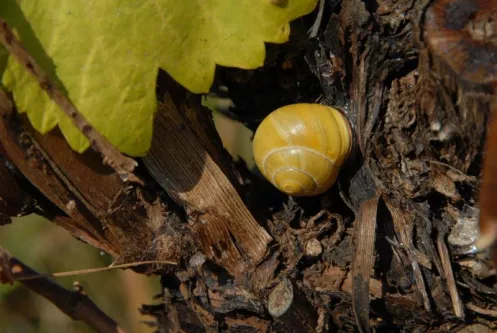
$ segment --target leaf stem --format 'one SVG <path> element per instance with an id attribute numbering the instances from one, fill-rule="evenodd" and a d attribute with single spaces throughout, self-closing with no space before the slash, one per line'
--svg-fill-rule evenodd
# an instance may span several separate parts
<path id="1" fill-rule="evenodd" d="M 39 85 L 70 119 L 72 122 L 90 142 L 92 148 L 103 156 L 103 161 L 115 170 L 120 176 L 123 181 L 129 181 L 143 185 L 143 181 L 133 174 L 133 170 L 137 166 L 137 162 L 133 159 L 122 154 L 101 134 L 90 124 L 71 102 L 68 97 L 64 95 L 59 87 L 50 79 L 24 47 L 21 42 L 15 35 L 13 31 L 5 21 L 0 18 L 0 41 L 13 57 L 38 81 Z"/>

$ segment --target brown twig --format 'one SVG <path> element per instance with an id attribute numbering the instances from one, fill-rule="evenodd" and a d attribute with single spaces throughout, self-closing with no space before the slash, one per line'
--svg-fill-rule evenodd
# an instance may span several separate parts
<path id="1" fill-rule="evenodd" d="M 133 174 L 133 170 L 137 166 L 137 162 L 133 159 L 125 156 L 118 151 L 113 145 L 90 124 L 71 102 L 68 97 L 63 94 L 59 87 L 50 79 L 24 47 L 21 42 L 15 35 L 12 30 L 5 21 L 0 18 L 0 41 L 14 58 L 38 81 L 39 85 L 70 119 L 73 123 L 85 136 L 90 141 L 92 148 L 102 154 L 104 162 L 113 168 L 120 176 L 123 181 L 130 181 L 143 185 L 143 181 Z"/>
<path id="2" fill-rule="evenodd" d="M 162 264 L 177 265 L 177 263 L 168 261 L 141 261 L 143 262 L 138 262 L 122 264 L 107 267 L 103 267 L 88 269 L 84 269 L 57 273 L 33 275 L 25 277 L 19 277 L 15 279 L 19 281 L 31 280 L 40 278 L 57 277 L 63 277 L 93 273 L 111 270 L 118 269 L 133 267 L 148 264 Z"/>
<path id="3" fill-rule="evenodd" d="M 411 266 L 412 271 L 416 287 L 422 299 L 424 307 L 426 311 L 431 311 L 430 299 L 427 291 L 426 286 L 420 266 L 420 264 L 428 269 L 431 269 L 431 261 L 427 260 L 422 260 L 427 256 L 421 255 L 416 255 L 416 250 L 412 242 L 413 225 L 408 222 L 409 219 L 398 205 L 393 204 L 390 200 L 385 200 L 385 203 L 391 213 L 394 228 L 398 235 L 401 245 L 398 243 L 391 240 L 387 239 L 391 245 L 403 250 L 404 255 L 402 257 L 402 261 Z"/>
<path id="4" fill-rule="evenodd" d="M 493 309 L 488 309 L 480 307 L 471 302 L 466 304 L 466 308 L 474 312 L 488 316 L 490 316 L 496 318 L 497 318 L 497 310 Z"/>
<path id="5" fill-rule="evenodd" d="M 0 253 L 3 253 L 0 263 L 2 267 L 9 267 L 9 271 L 0 271 L 0 273 L 10 275 L 13 279 L 19 281 L 28 288 L 47 299 L 60 309 L 60 310 L 73 319 L 82 321 L 99 333 L 126 333 L 123 329 L 119 327 L 117 323 L 98 308 L 87 296 L 77 292 L 72 292 L 45 278 L 31 279 L 28 278 L 33 276 L 38 277 L 38 273 L 18 260 L 9 256 L 5 250 L 0 247 Z M 2 280 L 8 283 L 9 279 Z"/>
<path id="6" fill-rule="evenodd" d="M 437 245 L 438 251 L 442 264 L 444 277 L 446 281 L 449 291 L 450 296 L 452 301 L 453 308 L 456 316 L 460 318 L 464 318 L 464 307 L 462 302 L 459 296 L 456 283 L 453 272 L 449 252 L 445 243 L 445 234 L 443 230 L 439 230 L 437 238 Z"/>

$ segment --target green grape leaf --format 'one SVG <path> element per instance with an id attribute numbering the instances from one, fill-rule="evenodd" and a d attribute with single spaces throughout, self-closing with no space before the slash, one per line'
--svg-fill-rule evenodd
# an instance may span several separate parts
<path id="1" fill-rule="evenodd" d="M 166 70 L 175 80 L 194 93 L 207 93 L 212 83 L 216 65 L 252 69 L 263 65 L 265 54 L 265 42 L 282 43 L 289 39 L 289 21 L 311 12 L 319 0 L 180 0 L 38 0 L 34 1 L 2 0 L 0 4 L 0 16 L 11 26 L 26 48 L 48 75 L 55 80 L 86 119 L 115 146 L 122 152 L 134 156 L 144 156 L 151 144 L 153 116 L 156 108 L 156 80 L 159 68 Z M 10 56 L 2 68 L 2 53 L 0 49 L 0 72 L 2 84 L 12 91 L 19 111 L 26 112 L 30 121 L 39 132 L 45 133 L 58 126 L 73 149 L 81 153 L 88 148 L 89 142 L 39 86 L 37 82 Z M 284 3 L 275 6 L 271 1 Z"/>

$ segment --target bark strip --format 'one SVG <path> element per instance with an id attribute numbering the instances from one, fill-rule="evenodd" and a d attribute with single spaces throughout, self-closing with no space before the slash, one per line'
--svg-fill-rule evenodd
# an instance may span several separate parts
<path id="1" fill-rule="evenodd" d="M 268 244 L 272 238 L 258 223 L 247 208 L 234 187 L 195 134 L 187 126 L 171 97 L 168 93 L 165 102 L 158 112 L 155 119 L 152 146 L 148 154 L 143 160 L 145 165 L 150 173 L 155 179 L 177 203 L 184 207 L 190 218 L 190 225 L 196 234 L 205 253 L 210 259 L 224 267 L 232 274 L 239 277 L 243 273 L 248 272 L 247 267 L 254 266 L 264 258 Z"/>
<path id="2" fill-rule="evenodd" d="M 375 242 L 375 233 L 377 221 L 377 211 L 379 199 L 378 194 L 376 196 L 362 203 L 360 207 L 359 214 L 355 222 L 356 233 L 355 240 L 355 248 L 352 266 L 353 281 L 352 296 L 352 301 L 355 317 L 358 325 L 361 332 L 370 332 L 369 317 L 369 293 L 370 279 L 375 258 L 374 252 Z"/>

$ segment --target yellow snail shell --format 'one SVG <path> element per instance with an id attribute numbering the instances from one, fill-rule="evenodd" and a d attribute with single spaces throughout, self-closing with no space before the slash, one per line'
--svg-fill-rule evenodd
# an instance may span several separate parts
<path id="1" fill-rule="evenodd" d="M 349 123 L 343 114 L 334 108 L 318 104 L 308 104 L 302 103 L 284 106 L 269 114 L 261 123 L 256 131 L 253 142 L 254 158 L 257 166 L 266 179 L 283 192 L 292 196 L 311 196 L 321 194 L 328 190 L 336 181 L 341 166 L 349 156 L 352 146 L 352 133 Z"/>

